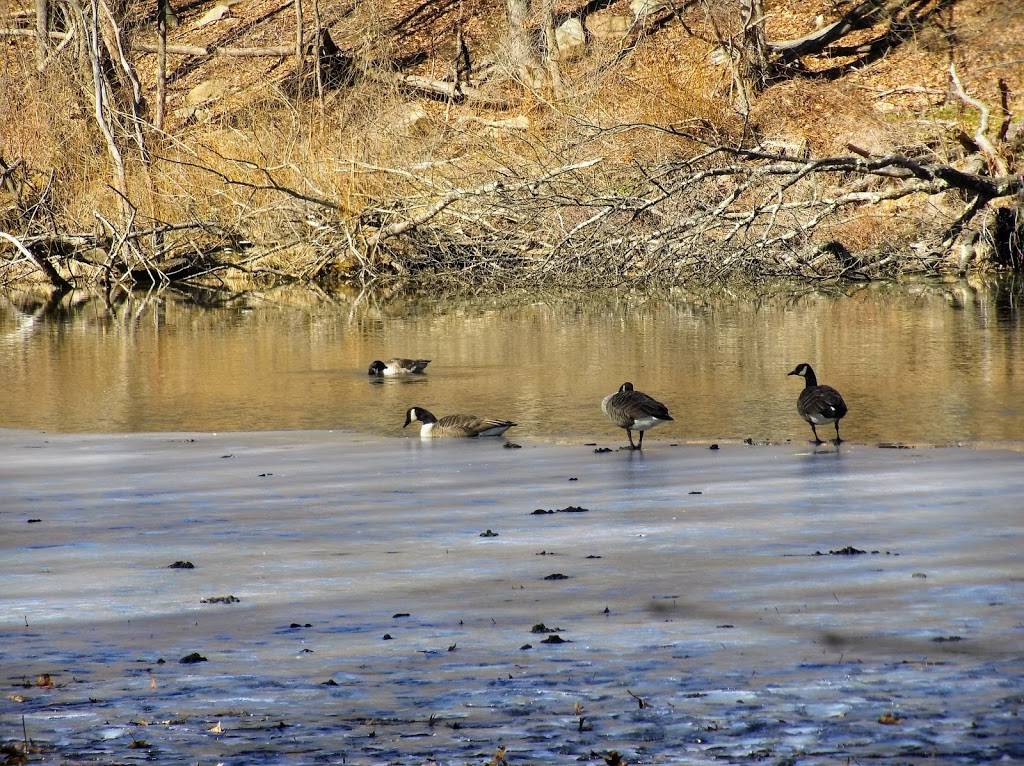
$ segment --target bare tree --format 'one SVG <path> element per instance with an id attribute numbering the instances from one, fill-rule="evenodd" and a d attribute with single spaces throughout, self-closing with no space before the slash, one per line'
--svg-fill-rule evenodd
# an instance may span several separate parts
<path id="1" fill-rule="evenodd" d="M 455 93 L 462 95 L 462 84 L 470 85 L 472 70 L 472 63 L 470 51 L 465 39 L 462 25 L 460 22 L 456 27 L 456 49 L 455 56 L 453 60 L 453 78 L 455 85 Z"/>
<path id="2" fill-rule="evenodd" d="M 169 0 L 157 0 L 157 26 L 158 38 L 156 84 L 156 106 L 154 124 L 158 131 L 163 130 L 166 101 L 166 66 L 168 22 L 172 14 Z"/>
<path id="3" fill-rule="evenodd" d="M 509 31 L 509 53 L 517 75 L 525 86 L 532 88 L 542 82 L 542 69 L 537 51 L 532 24 L 532 10 L 530 0 L 506 0 L 506 8 Z"/>
<path id="4" fill-rule="evenodd" d="M 303 4 L 302 0 L 294 0 L 295 16 L 296 20 L 295 25 L 295 71 L 297 78 L 302 76 L 304 68 L 304 21 Z"/>
<path id="5" fill-rule="evenodd" d="M 742 37 L 740 48 L 738 73 L 744 104 L 741 110 L 744 114 L 748 112 L 753 99 L 764 89 L 766 83 L 768 58 L 764 29 L 764 13 L 763 0 L 740 0 L 741 9 Z"/>
<path id="6" fill-rule="evenodd" d="M 719 18 L 723 10 L 711 0 L 703 0 L 705 18 L 717 44 L 716 58 L 728 67 L 731 77 L 730 96 L 735 109 L 744 117 L 748 115 L 757 95 L 763 87 L 766 73 L 765 48 L 763 33 L 763 12 L 761 0 L 739 0 L 741 26 L 738 33 L 733 33 L 735 10 L 728 10 L 726 18 Z"/>
<path id="7" fill-rule="evenodd" d="M 559 62 L 560 58 L 555 25 L 554 0 L 543 0 L 542 19 L 545 43 L 544 62 L 551 88 L 556 98 L 560 98 L 562 94 L 562 82 Z"/>
<path id="8" fill-rule="evenodd" d="M 49 13 L 48 0 L 35 0 L 36 38 L 37 66 L 42 67 L 46 60 L 49 47 Z"/>

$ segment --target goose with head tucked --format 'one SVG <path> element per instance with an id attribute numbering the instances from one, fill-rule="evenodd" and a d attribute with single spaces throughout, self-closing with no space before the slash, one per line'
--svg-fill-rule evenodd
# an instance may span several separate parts
<path id="1" fill-rule="evenodd" d="M 393 376 L 415 374 L 422 374 L 431 360 L 425 359 L 392 358 L 385 361 L 378 360 L 372 361 L 367 373 L 372 376 Z"/>
<path id="2" fill-rule="evenodd" d="M 806 385 L 798 397 L 797 406 L 798 414 L 811 426 L 815 445 L 824 443 L 817 435 L 816 425 L 834 424 L 836 433 L 835 445 L 842 442 L 839 432 L 839 422 L 848 412 L 847 405 L 838 391 L 830 386 L 818 384 L 814 370 L 808 363 L 801 363 L 787 374 L 803 377 Z"/>
<path id="3" fill-rule="evenodd" d="M 665 405 L 642 392 L 635 390 L 632 383 L 626 382 L 614 393 L 604 398 L 601 405 L 603 411 L 614 424 L 626 430 L 631 450 L 641 450 L 644 432 L 661 424 L 674 420 Z M 639 431 L 639 443 L 634 444 L 632 436 L 633 429 Z"/>
<path id="4" fill-rule="evenodd" d="M 428 438 L 500 436 L 508 429 L 518 424 L 511 421 L 460 414 L 444 416 L 439 419 L 422 407 L 415 406 L 408 409 L 403 428 L 415 421 L 421 422 L 420 433 L 421 438 Z"/>

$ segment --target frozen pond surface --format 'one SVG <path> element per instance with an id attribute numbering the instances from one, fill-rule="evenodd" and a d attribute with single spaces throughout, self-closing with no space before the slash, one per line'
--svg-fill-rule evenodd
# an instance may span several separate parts
<path id="1" fill-rule="evenodd" d="M 39 762 L 286 764 L 484 764 L 504 745 L 509 763 L 596 763 L 614 749 L 629 763 L 1024 763 L 1024 454 L 997 450 L 840 448 L 671 446 L 653 436 L 644 455 L 519 440 L 523 449 L 503 449 L 501 439 L 433 444 L 336 432 L 68 435 L 0 430 L 0 740 L 21 741 L 23 716 Z M 587 513 L 531 514 L 580 505 Z M 238 603 L 203 604 L 205 598 L 229 595 Z M 178 559 L 193 562 L 195 569 L 167 569 Z M 865 554 L 828 555 L 848 545 Z M 180 664 L 193 651 L 208 661 Z M 557 633 L 530 632 L 540 622 Z"/>

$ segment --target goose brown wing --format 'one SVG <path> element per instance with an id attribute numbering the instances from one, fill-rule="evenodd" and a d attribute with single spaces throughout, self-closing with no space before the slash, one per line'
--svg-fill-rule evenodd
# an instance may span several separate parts
<path id="1" fill-rule="evenodd" d="M 422 372 L 430 362 L 432 360 L 426 359 L 414 359 L 398 358 L 391 361 L 402 368 L 417 373 Z"/>
<path id="2" fill-rule="evenodd" d="M 514 422 L 509 420 L 486 418 L 481 421 L 484 427 L 483 430 L 485 430 L 496 427 L 510 427 L 518 425 Z"/>
<path id="3" fill-rule="evenodd" d="M 806 419 L 813 417 L 821 417 L 831 420 L 839 420 L 847 414 L 847 405 L 838 391 L 829 386 L 821 385 L 805 388 L 798 399 L 798 413 Z"/>
<path id="4" fill-rule="evenodd" d="M 663 420 L 673 420 L 666 406 L 644 393 L 635 390 L 617 393 L 608 402 L 608 413 L 616 424 L 624 428 L 630 427 L 636 420 L 649 417 L 653 417 Z"/>
<path id="5" fill-rule="evenodd" d="M 452 436 L 461 436 L 472 437 L 499 426 L 507 428 L 516 425 L 513 421 L 480 417 L 473 415 L 449 415 L 438 420 L 434 430 L 439 430 L 441 434 Z"/>
<path id="6" fill-rule="evenodd" d="M 391 367 L 413 372 L 422 372 L 425 367 L 429 364 L 430 360 L 402 358 L 393 358 L 386 361 L 386 364 Z"/>
<path id="7" fill-rule="evenodd" d="M 439 431 L 447 435 L 458 436 L 476 436 L 485 428 L 483 419 L 473 415 L 448 415 L 439 419 L 435 428 L 435 432 Z"/>

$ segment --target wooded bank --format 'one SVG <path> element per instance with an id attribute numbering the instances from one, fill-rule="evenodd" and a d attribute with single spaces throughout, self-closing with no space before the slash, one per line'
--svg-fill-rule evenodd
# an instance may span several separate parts
<path id="1" fill-rule="evenodd" d="M 761 0 L 609 3 L 506 0 L 502 17 L 476 2 L 460 15 L 411 3 L 388 4 L 397 17 L 376 26 L 354 6 L 291 0 L 237 13 L 231 3 L 202 3 L 181 20 L 171 2 L 160 0 L 155 17 L 115 0 L 41 0 L 7 15 L 6 49 L 13 62 L 0 85 L 12 99 L 43 93 L 20 122 L 9 117 L 0 151 L 0 282 L 43 277 L 59 289 L 88 282 L 124 287 L 239 276 L 251 280 L 454 286 L 589 286 L 704 283 L 733 279 L 873 279 L 904 273 L 1023 267 L 1024 122 L 1013 109 L 1024 78 L 994 77 L 998 103 L 972 93 L 961 72 L 1015 71 L 977 65 L 978 53 L 958 42 L 955 0 L 870 0 L 846 4 L 834 18 L 819 13 L 814 31 L 787 37 L 771 26 L 776 15 L 819 10 L 814 2 L 766 3 Z M 922 79 L 941 79 L 946 88 L 903 83 L 862 96 L 870 108 L 900 97 L 929 99 L 927 113 L 883 120 L 842 102 L 871 68 L 881 71 L 940 29 L 942 65 L 922 70 Z M 690 104 L 620 88 L 627 71 L 653 80 L 667 41 L 690 56 L 691 69 L 666 67 L 664 84 L 691 98 Z M 228 76 L 250 67 L 259 77 L 243 88 Z M 882 125 L 875 132 L 839 129 L 862 118 Z M 1003 21 L 1024 33 L 1024 11 Z M 623 108 L 648 96 L 653 107 Z M 61 145 L 70 135 L 80 153 Z"/>

